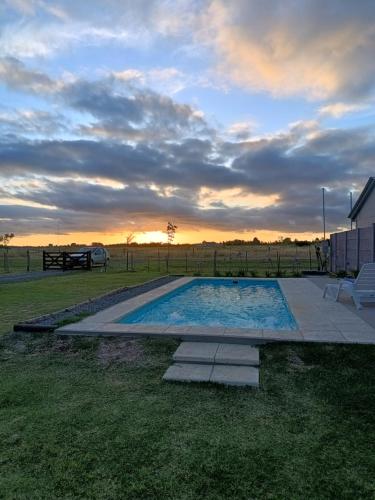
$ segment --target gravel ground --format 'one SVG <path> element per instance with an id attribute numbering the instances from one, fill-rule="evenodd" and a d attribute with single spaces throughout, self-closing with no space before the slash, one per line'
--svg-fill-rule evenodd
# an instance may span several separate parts
<path id="1" fill-rule="evenodd" d="M 82 316 L 91 315 L 123 301 L 127 300 L 177 279 L 181 276 L 165 276 L 163 277 L 154 279 L 139 285 L 122 288 L 101 296 L 53 313 L 35 318 L 33 318 L 28 321 L 14 325 L 14 331 L 52 331 L 57 328 L 63 323 L 74 322 L 74 319 L 78 320 Z"/>

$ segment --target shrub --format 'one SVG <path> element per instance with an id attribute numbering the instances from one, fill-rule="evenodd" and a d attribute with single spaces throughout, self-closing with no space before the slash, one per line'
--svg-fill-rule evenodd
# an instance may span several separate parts
<path id="1" fill-rule="evenodd" d="M 339 278 L 343 278 L 347 276 L 347 272 L 345 270 L 341 270 L 337 272 L 336 275 Z"/>

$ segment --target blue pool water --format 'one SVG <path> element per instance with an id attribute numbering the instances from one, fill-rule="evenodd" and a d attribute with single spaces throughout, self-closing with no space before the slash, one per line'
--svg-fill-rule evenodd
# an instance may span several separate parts
<path id="1" fill-rule="evenodd" d="M 208 279 L 196 279 L 124 316 L 118 322 L 129 324 L 177 325 L 182 326 L 218 326 L 231 328 L 244 328 L 290 330 L 296 329 L 296 324 L 281 290 L 276 280 L 224 279 Z"/>

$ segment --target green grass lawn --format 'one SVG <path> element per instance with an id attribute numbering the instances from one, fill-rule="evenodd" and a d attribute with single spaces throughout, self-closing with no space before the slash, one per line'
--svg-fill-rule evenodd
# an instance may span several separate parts
<path id="1" fill-rule="evenodd" d="M 375 438 L 375 348 L 371 346 L 342 346 L 289 344 L 264 346 L 261 350 L 261 387 L 259 391 L 210 385 L 162 383 L 161 378 L 177 345 L 174 341 L 150 341 L 127 342 L 116 339 L 58 339 L 52 334 L 5 334 L 0 343 L 0 498 L 19 499 L 83 498 L 98 499 L 251 499 L 346 499 L 375 497 L 375 455 L 372 448 Z M 142 280 L 150 276 L 121 273 L 110 280 L 108 275 L 78 276 L 11 285 L 13 298 L 0 308 L 8 311 L 8 325 L 33 309 L 24 310 L 29 298 L 40 313 L 67 304 L 74 297 L 79 300 L 121 285 L 121 280 Z M 71 289 L 69 294 L 60 280 L 67 280 Z M 9 331 L 3 320 L 3 332 Z"/>
<path id="2" fill-rule="evenodd" d="M 91 272 L 83 272 L 71 273 L 64 276 L 59 276 L 21 283 L 0 284 L 0 310 L 1 314 L 0 335 L 12 329 L 13 324 L 42 314 L 55 311 L 121 287 L 137 284 L 158 277 L 158 273 L 144 272 L 130 273 L 122 271 L 109 270 L 105 273 L 98 269 Z"/>

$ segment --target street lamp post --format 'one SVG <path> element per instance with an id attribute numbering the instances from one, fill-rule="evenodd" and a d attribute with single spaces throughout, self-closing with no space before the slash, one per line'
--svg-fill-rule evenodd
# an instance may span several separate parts
<path id="1" fill-rule="evenodd" d="M 325 212 L 325 189 L 326 188 L 322 187 L 322 209 L 323 223 L 323 227 L 324 241 L 326 238 L 326 229 Z"/>

